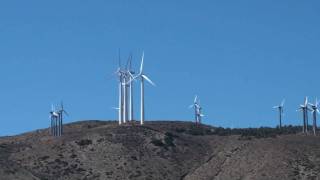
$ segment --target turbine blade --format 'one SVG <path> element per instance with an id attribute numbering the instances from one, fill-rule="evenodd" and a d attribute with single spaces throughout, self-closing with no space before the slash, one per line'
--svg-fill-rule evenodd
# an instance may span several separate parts
<path id="1" fill-rule="evenodd" d="M 118 63 L 119 67 L 118 65 L 119 69 L 118 67 L 119 71 L 121 68 L 121 54 L 120 56 L 121 52 L 120 54 L 120 49 L 119 47 L 118 56 Z"/>
<path id="2" fill-rule="evenodd" d="M 69 113 L 67 111 L 63 110 L 64 113 L 68 116 L 69 116 Z"/>
<path id="3" fill-rule="evenodd" d="M 281 107 L 283 107 L 285 103 L 285 99 L 283 99 L 283 101 L 281 103 Z"/>
<path id="4" fill-rule="evenodd" d="M 143 72 L 144 58 L 144 53 L 143 51 L 142 58 L 140 68 L 140 73 L 138 74 L 142 74 Z"/>
<path id="5" fill-rule="evenodd" d="M 129 70 L 130 65 L 131 63 L 130 64 L 131 59 L 129 55 L 126 65 L 125 69 L 126 67 L 126 70 Z"/>
<path id="6" fill-rule="evenodd" d="M 303 105 L 307 106 L 308 102 L 308 97 L 305 97 L 305 104 Z"/>
<path id="7" fill-rule="evenodd" d="M 130 60 L 129 69 L 132 70 L 132 60 L 133 56 L 131 52 L 130 55 Z"/>
<path id="8" fill-rule="evenodd" d="M 155 83 L 152 82 L 151 79 L 150 79 L 145 75 L 140 75 L 151 84 L 154 86 L 156 86 Z"/>
<path id="9" fill-rule="evenodd" d="M 131 72 L 129 71 L 128 73 L 131 78 L 134 79 L 135 78 Z"/>
<path id="10" fill-rule="evenodd" d="M 196 95 L 195 94 L 194 103 L 197 103 L 198 96 Z"/>

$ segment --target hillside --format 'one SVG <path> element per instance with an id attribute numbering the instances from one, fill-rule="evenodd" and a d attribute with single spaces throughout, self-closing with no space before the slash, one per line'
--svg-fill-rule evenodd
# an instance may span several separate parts
<path id="1" fill-rule="evenodd" d="M 232 131 L 206 126 L 200 126 L 187 122 L 147 122 L 145 126 L 139 126 L 136 122 L 119 127 L 116 122 L 94 121 L 84 121 L 66 125 L 64 137 L 57 138 L 51 137 L 48 133 L 48 129 L 39 130 L 17 136 L 0 138 L 0 179 L 8 180 L 55 179 L 157 179 L 161 180 L 168 179 L 176 180 L 235 179 L 315 179 L 320 178 L 320 137 L 308 136 L 297 134 L 293 131 L 279 135 L 273 133 L 277 132 L 271 129 L 267 136 L 253 136 L 242 130 Z"/>

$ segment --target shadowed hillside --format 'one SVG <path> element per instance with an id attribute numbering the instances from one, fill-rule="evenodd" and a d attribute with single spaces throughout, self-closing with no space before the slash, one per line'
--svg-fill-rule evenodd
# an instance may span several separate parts
<path id="1" fill-rule="evenodd" d="M 48 129 L 40 130 L 16 136 L 0 138 L 0 179 L 21 179 L 25 180 L 38 179 L 120 179 L 170 179 L 174 180 L 179 179 L 191 180 L 212 179 L 314 179 L 320 178 L 320 137 L 306 136 L 299 134 L 302 128 L 289 126 L 280 131 L 272 128 L 248 129 L 229 129 L 217 128 L 185 122 L 148 122 L 143 127 L 135 123 L 119 126 L 115 122 L 93 121 L 84 121 L 66 125 L 64 137 L 57 138 L 51 137 L 48 133 Z"/>

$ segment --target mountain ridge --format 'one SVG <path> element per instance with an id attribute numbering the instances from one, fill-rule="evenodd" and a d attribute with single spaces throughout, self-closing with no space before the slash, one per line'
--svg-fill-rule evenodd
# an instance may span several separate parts
<path id="1" fill-rule="evenodd" d="M 49 179 L 178 179 L 190 180 L 213 179 L 313 179 L 320 178 L 320 137 L 300 135 L 300 127 L 289 127 L 281 132 L 274 128 L 256 129 L 238 129 L 233 131 L 229 129 L 218 128 L 206 125 L 198 125 L 191 122 L 169 121 L 158 121 L 146 122 L 145 126 L 140 126 L 138 122 L 133 122 L 120 126 L 114 121 L 81 121 L 64 125 L 64 135 L 60 137 L 50 137 L 48 129 L 42 129 L 14 136 L 0 138 L 0 179 Z"/>

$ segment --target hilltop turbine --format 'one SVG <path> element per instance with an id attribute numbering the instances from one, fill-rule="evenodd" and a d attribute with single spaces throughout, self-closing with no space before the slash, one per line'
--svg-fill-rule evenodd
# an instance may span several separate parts
<path id="1" fill-rule="evenodd" d="M 144 53 L 143 51 L 141 63 L 140 70 L 139 74 L 132 79 L 135 79 L 139 78 L 141 83 L 141 115 L 140 124 L 143 125 L 144 123 L 145 117 L 145 113 L 144 96 L 144 82 L 145 80 L 151 84 L 151 85 L 155 86 L 155 84 L 150 80 L 152 79 L 148 78 L 146 74 L 145 75 L 143 71 L 144 63 Z"/>
<path id="2" fill-rule="evenodd" d="M 195 123 L 197 123 L 201 124 L 201 120 L 203 116 L 204 118 L 204 115 L 202 113 L 202 107 L 200 105 L 200 100 L 197 95 L 196 95 L 194 99 L 194 100 L 193 104 L 189 106 L 190 110 L 192 108 L 194 108 L 195 116 Z"/>
<path id="3" fill-rule="evenodd" d="M 279 111 L 279 127 L 281 130 L 282 126 L 282 118 L 284 110 L 284 108 L 285 100 L 283 100 L 280 105 L 272 107 L 275 109 L 278 109 Z"/>
<path id="4" fill-rule="evenodd" d="M 60 110 L 58 112 L 59 117 L 58 118 L 58 122 L 59 120 L 58 125 L 58 131 L 57 136 L 62 136 L 63 132 L 63 115 L 66 114 L 64 115 L 69 116 L 69 114 L 68 114 L 66 110 L 65 112 L 64 106 L 62 101 L 60 105 Z"/>
<path id="5" fill-rule="evenodd" d="M 303 115 L 303 133 L 308 133 L 308 113 L 309 109 L 308 104 L 308 97 L 305 97 L 305 99 L 304 104 L 300 105 L 300 106 L 298 110 L 298 111 L 302 111 Z"/>
<path id="6" fill-rule="evenodd" d="M 202 106 L 201 108 L 200 98 L 198 101 L 198 121 L 200 125 L 202 122 L 202 117 L 206 116 L 202 113 Z"/>
<path id="7" fill-rule="evenodd" d="M 129 87 L 129 121 L 132 121 L 134 119 L 133 102 L 133 81 L 135 72 L 132 69 L 132 55 L 130 55 L 130 56 L 127 63 L 127 70 L 128 82 L 126 83 Z"/>
<path id="8" fill-rule="evenodd" d="M 198 110 L 199 106 L 198 101 L 198 97 L 199 96 L 195 95 L 194 101 L 192 105 L 189 106 L 189 109 L 194 108 L 195 122 L 198 123 Z"/>
<path id="9" fill-rule="evenodd" d="M 319 108 L 317 107 L 319 107 L 319 103 L 317 99 L 317 97 L 315 103 L 316 104 L 309 103 L 309 106 L 310 104 L 312 110 L 311 111 L 313 115 L 313 131 L 314 135 L 316 135 L 317 125 L 317 114 L 320 114 Z"/>
<path id="10" fill-rule="evenodd" d="M 119 84 L 119 97 L 118 118 L 119 125 L 121 125 L 123 121 L 123 111 L 124 113 L 123 106 L 123 100 L 124 102 L 123 93 L 123 81 L 124 73 L 121 68 L 121 62 L 120 53 L 120 49 L 119 52 L 119 57 L 118 61 L 119 65 L 117 71 L 114 73 L 118 76 Z"/>
<path id="11" fill-rule="evenodd" d="M 57 134 L 57 123 L 59 118 L 59 114 L 55 109 L 54 105 L 52 104 L 49 118 L 51 119 L 51 123 L 50 130 L 51 135 L 56 136 Z"/>

